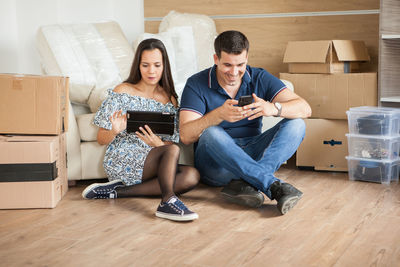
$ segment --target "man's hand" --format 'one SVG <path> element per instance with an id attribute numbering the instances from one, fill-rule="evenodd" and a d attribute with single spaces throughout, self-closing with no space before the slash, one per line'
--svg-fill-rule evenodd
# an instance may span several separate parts
<path id="1" fill-rule="evenodd" d="M 122 110 L 121 110 L 114 112 L 114 113 L 111 117 L 110 115 L 110 119 L 112 126 L 112 132 L 116 135 L 126 129 L 127 125 L 127 119 L 126 114 L 124 115 L 122 115 Z"/>
<path id="2" fill-rule="evenodd" d="M 144 128 L 142 127 L 139 128 L 141 132 L 141 133 L 137 131 L 135 133 L 140 139 L 148 145 L 152 147 L 164 146 L 164 142 L 156 135 L 152 132 L 151 128 L 147 125 L 145 125 Z"/>
<path id="3" fill-rule="evenodd" d="M 250 117 L 247 119 L 251 120 L 255 119 L 261 116 L 273 116 L 277 114 L 277 110 L 273 103 L 266 101 L 263 99 L 258 97 L 253 93 L 252 95 L 255 101 L 251 104 L 247 105 L 242 108 L 247 111 L 247 113 L 246 117 Z"/>
<path id="4" fill-rule="evenodd" d="M 219 114 L 220 119 L 230 122 L 235 122 L 241 120 L 246 117 L 247 117 L 248 110 L 244 110 L 243 107 L 234 106 L 238 104 L 238 100 L 229 99 L 225 101 L 223 105 L 218 108 Z"/>

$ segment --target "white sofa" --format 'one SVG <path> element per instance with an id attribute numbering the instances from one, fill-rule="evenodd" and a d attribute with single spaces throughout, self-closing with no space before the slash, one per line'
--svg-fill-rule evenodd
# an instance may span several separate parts
<path id="1" fill-rule="evenodd" d="M 37 47 L 41 58 L 43 73 L 51 75 L 64 75 L 70 77 L 70 92 L 69 129 L 67 135 L 67 149 L 68 179 L 73 180 L 106 178 L 102 164 L 106 146 L 99 145 L 96 140 L 98 128 L 92 124 L 94 114 L 106 96 L 106 90 L 113 87 L 126 79 L 129 73 L 134 54 L 134 49 L 141 40 L 152 37 L 161 39 L 167 48 L 170 59 L 176 90 L 180 97 L 187 78 L 191 75 L 213 64 L 213 41 L 217 34 L 213 20 L 204 15 L 180 13 L 172 11 L 161 21 L 158 34 L 142 33 L 132 47 L 128 42 L 117 22 L 107 22 L 88 24 L 51 25 L 44 26 L 39 29 L 37 35 Z M 180 163 L 193 165 L 193 147 L 181 144 L 181 152 Z M 264 121 L 264 129 L 273 126 L 280 119 L 267 117 Z M 293 89 L 288 81 L 288 86 Z"/>
<path id="2" fill-rule="evenodd" d="M 128 42 L 120 27 L 116 22 L 109 21 L 97 23 L 65 24 L 48 25 L 40 27 L 37 33 L 37 47 L 41 60 L 43 74 L 52 75 L 62 75 L 70 77 L 70 90 L 69 129 L 67 135 L 67 148 L 68 176 L 69 180 L 105 178 L 102 162 L 106 147 L 98 144 L 96 140 L 97 127 L 92 124 L 94 114 L 106 96 L 107 89 L 112 88 L 123 81 L 128 77 L 134 54 L 133 46 Z M 217 33 L 212 19 L 203 15 L 178 13 L 173 11 L 165 17 L 160 25 L 160 33 L 156 35 L 145 34 L 139 36 L 138 40 L 151 37 L 162 39 L 166 45 L 170 57 L 177 93 L 181 93 L 187 77 L 202 69 L 212 65 L 212 43 Z M 182 163 L 191 164 L 190 151 L 182 154 Z"/>

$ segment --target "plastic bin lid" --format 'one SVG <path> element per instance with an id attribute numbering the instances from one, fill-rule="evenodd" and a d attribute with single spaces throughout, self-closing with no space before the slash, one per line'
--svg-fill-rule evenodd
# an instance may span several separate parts
<path id="1" fill-rule="evenodd" d="M 361 161 L 365 164 L 368 164 L 372 166 L 372 165 L 381 163 L 385 164 L 392 163 L 392 164 L 394 163 L 399 164 L 400 162 L 400 157 L 398 157 L 394 159 L 378 159 L 362 158 L 351 156 L 346 156 L 344 157 L 348 160 L 352 160 Z"/>
<path id="2" fill-rule="evenodd" d="M 383 107 L 369 106 L 360 106 L 358 107 L 353 107 L 349 109 L 350 110 L 345 112 L 348 114 L 353 112 L 358 113 L 373 113 L 377 114 L 394 115 L 392 114 L 399 115 L 400 117 L 400 108 Z"/>
<path id="3" fill-rule="evenodd" d="M 349 138 L 357 138 L 370 139 L 374 139 L 389 140 L 400 139 L 400 135 L 372 135 L 364 134 L 350 133 L 346 133 L 345 136 Z"/>

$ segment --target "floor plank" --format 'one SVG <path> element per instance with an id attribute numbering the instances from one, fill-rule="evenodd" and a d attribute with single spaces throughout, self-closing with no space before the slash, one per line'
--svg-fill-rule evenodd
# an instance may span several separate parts
<path id="1" fill-rule="evenodd" d="M 202 184 L 181 197 L 184 202 L 201 216 L 198 221 L 187 223 L 177 223 L 156 218 L 154 212 L 159 202 L 158 198 L 136 198 L 109 200 L 83 200 L 80 194 L 89 181 L 81 181 L 71 188 L 55 209 L 0 210 L 0 266 L 107 266 L 111 265 L 126 266 L 303 266 L 400 266 L 400 186 L 396 184 L 388 185 L 349 181 L 346 173 L 319 172 L 299 170 L 289 162 L 277 172 L 277 176 L 295 185 L 304 192 L 304 197 L 292 211 L 281 217 L 276 208 L 276 202 L 267 199 L 260 209 L 249 209 L 225 202 L 219 195 L 220 188 L 210 188 Z"/>

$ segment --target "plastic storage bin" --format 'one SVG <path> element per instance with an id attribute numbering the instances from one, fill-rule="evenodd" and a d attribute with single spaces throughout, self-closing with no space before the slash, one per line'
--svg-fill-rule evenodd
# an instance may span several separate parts
<path id="1" fill-rule="evenodd" d="M 399 135 L 400 125 L 400 109 L 393 108 L 377 107 L 362 106 L 360 107 L 355 107 L 346 112 L 347 114 L 349 126 L 349 130 L 351 134 L 375 135 L 379 135 L 392 136 Z"/>
<path id="2" fill-rule="evenodd" d="M 356 180 L 372 182 L 385 184 L 389 184 L 392 182 L 398 182 L 399 178 L 399 159 L 391 160 L 378 160 L 358 158 L 346 156 L 348 162 L 349 180 Z"/>
<path id="3" fill-rule="evenodd" d="M 400 150 L 400 136 L 386 136 L 366 135 L 350 134 L 346 134 L 348 141 L 348 146 L 349 156 L 360 158 L 374 159 L 378 160 L 385 159 L 393 160 L 398 158 Z"/>

